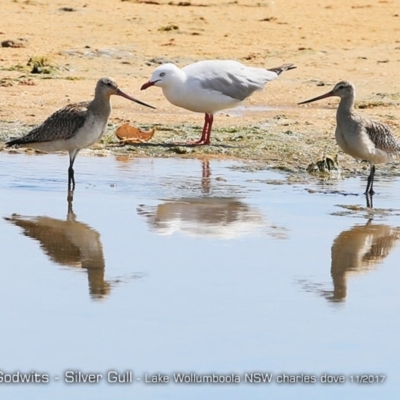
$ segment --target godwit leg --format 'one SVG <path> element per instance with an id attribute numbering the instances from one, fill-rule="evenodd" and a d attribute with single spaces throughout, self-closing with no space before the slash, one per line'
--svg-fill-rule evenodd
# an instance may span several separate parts
<path id="1" fill-rule="evenodd" d="M 367 186 L 365 194 L 368 195 L 372 195 L 375 193 L 373 189 L 373 183 L 375 172 L 375 165 L 371 164 L 370 174 L 368 177 Z"/>
<path id="2" fill-rule="evenodd" d="M 68 169 L 68 191 L 74 190 L 75 188 L 74 172 L 71 162 L 70 165 Z"/>
<path id="3" fill-rule="evenodd" d="M 74 173 L 73 165 L 76 157 L 79 151 L 79 150 L 76 149 L 71 151 L 70 152 L 69 154 L 70 162 L 68 170 L 68 192 L 73 192 L 75 188 L 75 184 Z"/>

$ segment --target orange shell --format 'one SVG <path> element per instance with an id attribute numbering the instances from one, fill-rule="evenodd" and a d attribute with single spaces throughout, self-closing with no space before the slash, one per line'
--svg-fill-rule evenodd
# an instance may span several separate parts
<path id="1" fill-rule="evenodd" d="M 125 123 L 118 128 L 115 133 L 118 139 L 126 144 L 135 143 L 139 143 L 149 141 L 153 137 L 156 130 L 154 128 L 150 131 L 143 131 L 138 128 L 130 126 L 129 123 Z"/>

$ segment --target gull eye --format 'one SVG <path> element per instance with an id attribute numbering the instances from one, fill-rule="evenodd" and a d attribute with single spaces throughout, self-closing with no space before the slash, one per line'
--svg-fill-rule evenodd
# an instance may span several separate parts
<path id="1" fill-rule="evenodd" d="M 160 75 L 160 77 L 164 77 L 165 76 L 165 72 L 161 72 Z"/>

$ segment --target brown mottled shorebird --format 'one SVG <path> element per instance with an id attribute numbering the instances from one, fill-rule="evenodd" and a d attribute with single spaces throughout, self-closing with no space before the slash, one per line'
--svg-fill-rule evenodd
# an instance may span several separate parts
<path id="1" fill-rule="evenodd" d="M 121 91 L 113 78 L 105 77 L 98 80 L 95 90 L 95 95 L 93 101 L 70 104 L 57 111 L 49 117 L 40 125 L 21 138 L 11 140 L 6 143 L 7 147 L 15 145 L 34 149 L 45 152 L 68 151 L 70 161 L 68 171 L 68 191 L 74 190 L 75 184 L 73 165 L 78 152 L 82 149 L 90 146 L 99 140 L 104 133 L 111 112 L 110 95 L 118 95 L 147 107 L 155 108 L 130 96 Z"/>
<path id="2" fill-rule="evenodd" d="M 337 111 L 336 118 L 337 124 L 335 132 L 335 137 L 338 145 L 344 152 L 357 159 L 369 161 L 371 167 L 365 194 L 371 196 L 374 194 L 373 185 L 375 170 L 375 164 L 386 163 L 393 160 L 393 156 L 400 153 L 400 144 L 386 124 L 376 121 L 370 119 L 355 113 L 354 106 L 356 93 L 354 85 L 346 81 L 341 81 L 329 92 L 325 94 L 300 103 L 298 104 L 303 104 L 334 96 L 340 97 L 340 102 Z"/>
<path id="3" fill-rule="evenodd" d="M 169 63 L 159 66 L 153 73 L 149 81 L 141 86 L 141 91 L 151 86 L 161 87 L 164 95 L 171 104 L 195 112 L 205 113 L 205 121 L 200 140 L 187 144 L 200 145 L 209 145 L 214 114 L 219 111 L 237 106 L 256 91 L 262 90 L 267 82 L 274 80 L 284 71 L 296 68 L 294 64 L 288 63 L 271 69 L 248 67 L 236 61 L 228 60 L 209 60 L 194 63 L 186 66 L 181 69 L 173 64 Z"/>

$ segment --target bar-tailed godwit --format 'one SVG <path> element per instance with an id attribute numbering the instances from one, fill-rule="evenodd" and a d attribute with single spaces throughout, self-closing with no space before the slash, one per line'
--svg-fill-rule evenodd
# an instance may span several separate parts
<path id="1" fill-rule="evenodd" d="M 249 67 L 236 61 L 226 60 L 211 60 L 197 62 L 186 66 L 181 69 L 175 65 L 170 63 L 159 66 L 153 73 L 149 81 L 141 86 L 141 91 L 151 86 L 161 87 L 164 95 L 171 104 L 195 112 L 205 113 L 205 121 L 200 140 L 188 144 L 206 145 L 210 144 L 210 137 L 214 114 L 219 111 L 237 106 L 256 91 L 263 89 L 266 83 L 275 79 L 284 71 L 296 68 L 292 63 L 284 64 L 275 68 L 268 69 Z"/>
<path id="2" fill-rule="evenodd" d="M 70 104 L 52 114 L 39 126 L 35 128 L 26 135 L 20 138 L 8 141 L 6 144 L 7 147 L 15 145 L 34 149 L 45 152 L 65 151 L 69 151 L 68 186 L 69 192 L 75 188 L 75 184 L 73 164 L 78 153 L 81 149 L 91 146 L 101 138 L 105 131 L 106 127 L 111 112 L 110 95 L 116 95 L 121 96 L 142 105 L 152 108 L 155 108 L 130 96 L 121 91 L 113 78 L 106 77 L 98 80 L 95 90 L 95 95 L 93 101 Z"/>
<path id="3" fill-rule="evenodd" d="M 373 186 L 375 170 L 375 164 L 386 163 L 393 160 L 393 156 L 400 153 L 400 144 L 395 137 L 389 127 L 385 124 L 360 115 L 355 112 L 354 107 L 356 92 L 353 84 L 346 81 L 341 81 L 329 92 L 325 94 L 300 103 L 298 104 L 305 104 L 329 97 L 335 96 L 340 97 L 340 100 L 336 115 L 336 124 L 335 137 L 338 145 L 344 152 L 357 159 L 369 161 L 370 165 L 370 171 L 365 194 L 370 196 L 374 194 Z"/>

